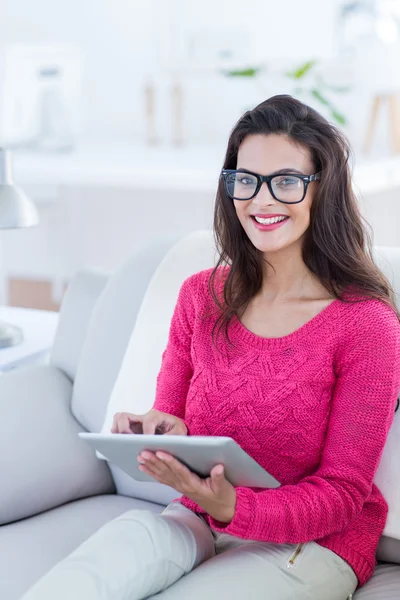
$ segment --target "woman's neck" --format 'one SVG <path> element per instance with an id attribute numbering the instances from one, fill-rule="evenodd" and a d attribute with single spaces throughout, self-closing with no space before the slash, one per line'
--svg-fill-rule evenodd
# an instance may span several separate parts
<path id="1" fill-rule="evenodd" d="M 265 262 L 264 264 L 263 285 L 258 295 L 260 299 L 270 302 L 299 299 L 310 299 L 322 296 L 328 297 L 325 289 L 313 273 L 308 268 L 305 264 L 300 253 L 291 248 L 287 248 L 276 253 L 269 253 L 264 255 Z"/>

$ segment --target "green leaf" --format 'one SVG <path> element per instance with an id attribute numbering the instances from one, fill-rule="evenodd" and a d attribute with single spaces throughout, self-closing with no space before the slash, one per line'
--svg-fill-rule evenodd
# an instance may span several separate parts
<path id="1" fill-rule="evenodd" d="M 331 112 L 332 116 L 336 121 L 338 123 L 342 125 L 346 125 L 347 121 L 346 117 L 341 113 L 334 109 L 332 109 Z"/>
<path id="2" fill-rule="evenodd" d="M 309 72 L 311 68 L 315 65 L 316 61 L 314 60 L 310 60 L 312 61 L 308 61 L 304 64 L 298 68 L 293 71 L 289 72 L 285 74 L 290 77 L 295 79 L 299 79 Z"/>
<path id="3" fill-rule="evenodd" d="M 345 116 L 334 108 L 329 100 L 322 95 L 317 89 L 312 89 L 311 92 L 312 95 L 325 106 L 329 107 L 332 116 L 337 123 L 343 125 L 347 124 L 347 120 Z"/>
<path id="4" fill-rule="evenodd" d="M 258 68 L 248 68 L 246 69 L 236 70 L 226 71 L 223 73 L 227 76 L 234 77 L 242 76 L 240 77 L 254 77 L 262 69 Z"/>
<path id="5" fill-rule="evenodd" d="M 320 102 L 326 106 L 330 106 L 330 102 L 315 88 L 311 90 L 311 94 Z"/>

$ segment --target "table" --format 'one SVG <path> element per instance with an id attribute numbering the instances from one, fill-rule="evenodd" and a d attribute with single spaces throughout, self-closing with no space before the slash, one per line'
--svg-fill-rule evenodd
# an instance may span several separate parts
<path id="1" fill-rule="evenodd" d="M 24 338 L 22 342 L 16 345 L 0 349 L 0 374 L 22 366 L 30 364 L 40 364 L 47 363 L 50 354 L 50 350 L 53 345 L 59 318 L 59 313 L 52 311 L 48 311 L 6 306 L 0 306 L 0 320 L 10 323 L 22 328 L 24 334 Z"/>

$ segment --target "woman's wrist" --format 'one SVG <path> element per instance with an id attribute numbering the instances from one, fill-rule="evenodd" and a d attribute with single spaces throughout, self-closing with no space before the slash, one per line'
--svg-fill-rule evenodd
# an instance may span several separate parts
<path id="1" fill-rule="evenodd" d="M 197 497 L 191 496 L 190 499 L 203 509 L 209 516 L 223 524 L 229 524 L 234 518 L 236 506 L 236 493 L 235 488 L 232 488 L 232 492 L 226 502 L 214 501 L 210 499 L 206 499 L 203 497 Z"/>

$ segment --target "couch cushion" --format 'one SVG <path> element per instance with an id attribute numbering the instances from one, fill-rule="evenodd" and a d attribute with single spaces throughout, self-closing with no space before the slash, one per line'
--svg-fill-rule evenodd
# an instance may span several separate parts
<path id="1" fill-rule="evenodd" d="M 171 320 L 182 284 L 190 276 L 202 270 L 213 266 L 215 259 L 215 250 L 213 244 L 212 231 L 198 231 L 187 236 L 177 242 L 170 250 L 158 266 L 147 288 L 136 319 L 116 381 L 111 394 L 101 432 L 110 433 L 114 413 L 126 411 L 142 414 L 148 411 L 153 405 L 155 397 L 157 376 L 161 367 L 162 354 L 167 345 Z"/>
<path id="2" fill-rule="evenodd" d="M 380 538 L 379 542 L 376 555 L 378 561 L 384 562 L 388 562 L 400 564 L 400 540 L 388 537 L 384 535 Z"/>
<path id="3" fill-rule="evenodd" d="M 66 293 L 64 294 L 60 310 L 59 321 L 51 355 L 51 363 L 63 370 L 72 381 L 75 379 L 77 370 L 79 364 L 81 351 L 85 340 L 87 329 L 95 303 L 103 290 L 108 280 L 107 274 L 100 272 L 97 268 L 76 273 L 69 283 Z"/>
<path id="4" fill-rule="evenodd" d="M 102 431 L 110 433 L 114 413 L 125 411 L 141 414 L 148 411 L 153 405 L 155 397 L 157 376 L 161 366 L 162 354 L 167 344 L 170 324 L 180 289 L 184 280 L 196 272 L 212 267 L 215 263 L 216 254 L 213 241 L 213 234 L 211 229 L 192 233 L 178 241 L 165 256 L 152 277 L 143 299 L 108 405 Z M 127 477 L 110 462 L 110 466 L 118 493 L 122 493 L 168 504 L 173 497 L 181 496 L 176 491 L 157 483 L 141 483 Z"/>
<path id="5" fill-rule="evenodd" d="M 372 578 L 353 595 L 353 600 L 398 600 L 400 596 L 400 565 L 382 565 L 377 566 L 373 575 Z"/>
<path id="6" fill-rule="evenodd" d="M 398 475 L 400 471 L 400 448 L 399 444 L 400 436 L 400 410 L 398 410 L 395 415 L 393 422 L 375 478 L 375 482 L 381 491 L 388 503 L 389 507 L 389 512 L 384 531 L 384 535 L 390 538 L 394 538 L 400 541 L 400 479 Z M 375 246 L 373 252 L 374 258 L 379 267 L 384 273 L 394 288 L 397 294 L 396 298 L 398 307 L 400 308 L 400 249 L 380 246 Z M 400 562 L 398 552 L 390 558 L 394 561 L 397 553 L 397 561 Z M 392 545 L 386 546 L 390 549 Z"/>
<path id="7" fill-rule="evenodd" d="M 101 428 L 109 399 L 125 353 L 142 299 L 149 282 L 160 261 L 179 236 L 171 235 L 159 240 L 153 240 L 136 251 L 131 258 L 118 269 L 109 279 L 93 310 L 87 329 L 86 337 L 82 348 L 75 378 L 72 401 L 72 411 L 76 419 L 89 431 L 98 432 Z"/>
<path id="8" fill-rule="evenodd" d="M 94 451 L 77 436 L 82 428 L 71 415 L 70 406 L 72 383 L 60 369 L 49 365 L 38 365 L 14 370 L 0 377 L 0 457 L 1 466 L 0 525 L 45 511 L 70 501 L 96 494 L 114 492 L 114 484 L 107 465 L 97 460 Z"/>
<path id="9" fill-rule="evenodd" d="M 373 256 L 376 263 L 386 276 L 396 292 L 396 299 L 397 305 L 400 309 L 400 247 L 378 246 L 373 246 Z"/>
<path id="10" fill-rule="evenodd" d="M 156 513 L 163 511 L 162 506 L 116 495 L 101 495 L 70 503 L 36 516 L 0 528 L 0 599 L 5 600 L 18 600 L 26 590 L 59 561 L 108 521 L 133 508 L 150 510 Z"/>
<path id="11" fill-rule="evenodd" d="M 400 540 L 400 454 L 400 411 L 397 411 L 394 416 L 393 422 L 386 442 L 381 460 L 377 471 L 375 475 L 374 481 L 382 493 L 389 505 L 389 511 L 383 535 Z"/>

